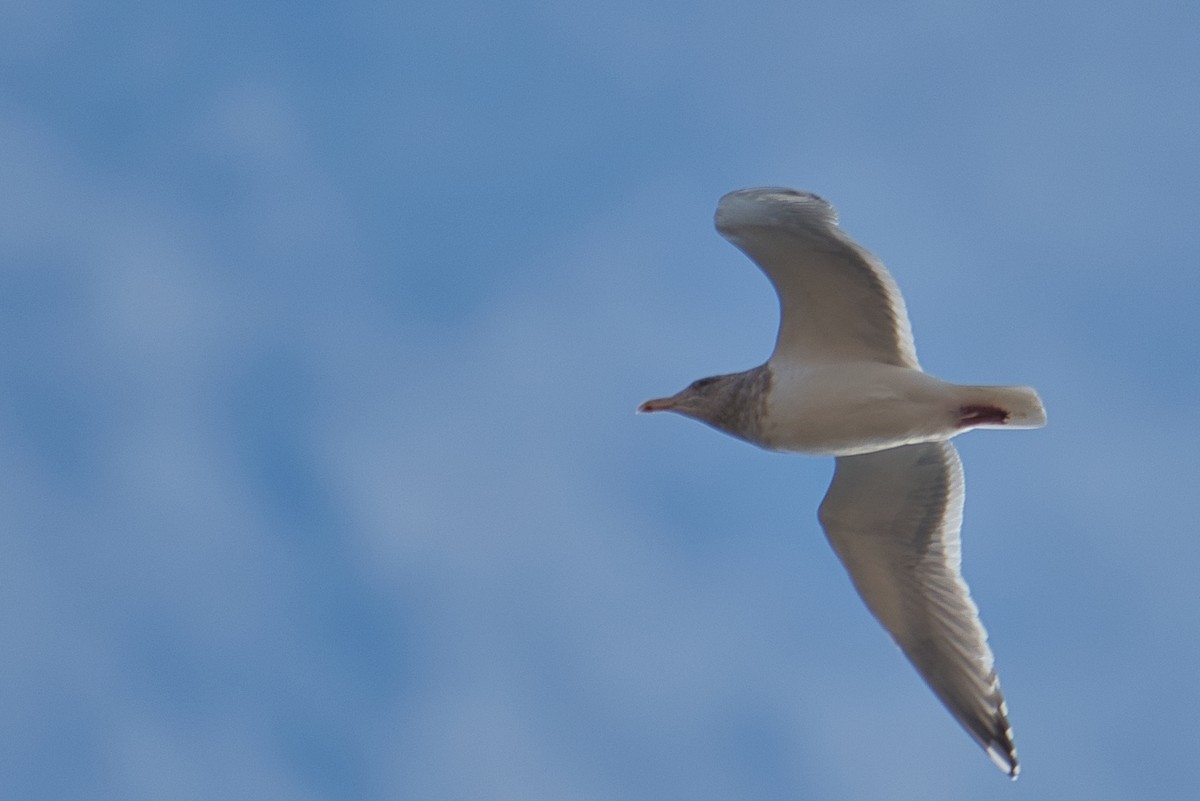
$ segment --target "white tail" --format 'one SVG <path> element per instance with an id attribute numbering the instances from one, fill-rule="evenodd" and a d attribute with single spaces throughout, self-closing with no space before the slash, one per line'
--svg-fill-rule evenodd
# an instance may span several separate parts
<path id="1" fill-rule="evenodd" d="M 972 427 L 1021 428 L 1038 428 L 1046 425 L 1046 414 L 1042 403 L 1035 389 L 1025 386 L 961 386 L 964 425 Z M 992 414 L 1000 411 L 1004 414 Z"/>

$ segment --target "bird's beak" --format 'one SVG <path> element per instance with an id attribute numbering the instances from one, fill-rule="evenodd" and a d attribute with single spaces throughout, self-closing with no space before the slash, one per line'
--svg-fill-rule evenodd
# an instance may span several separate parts
<path id="1" fill-rule="evenodd" d="M 649 400 L 641 404 L 636 411 L 643 413 L 672 410 L 676 405 L 676 397 L 664 398 Z"/>

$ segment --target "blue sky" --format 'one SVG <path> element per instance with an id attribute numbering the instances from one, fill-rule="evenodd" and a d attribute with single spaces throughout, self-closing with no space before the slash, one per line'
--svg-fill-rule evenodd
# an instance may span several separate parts
<path id="1" fill-rule="evenodd" d="M 1192 798 L 1200 778 L 1190 736 L 1200 715 L 1196 425 L 1189 404 L 1200 393 L 1196 218 L 1200 202 L 1200 8 L 1193 3 L 555 3 L 90 5 L 58 0 L 6 6 L 0 45 L 0 511 L 5 522 L 0 573 L 0 783 L 22 799 L 1063 799 Z M 993 640 L 1024 767 L 1019 783 L 1007 782 L 944 711 L 860 604 L 815 521 L 832 462 L 763 453 L 683 419 L 634 416 L 635 405 L 705 375 L 747 368 L 767 357 L 776 327 L 775 301 L 766 280 L 710 227 L 719 195 L 761 183 L 814 189 L 839 207 L 844 228 L 888 263 L 906 296 L 923 365 L 948 381 L 1036 385 L 1051 416 L 1042 432 L 974 433 L 958 441 L 968 473 L 964 568 Z"/>

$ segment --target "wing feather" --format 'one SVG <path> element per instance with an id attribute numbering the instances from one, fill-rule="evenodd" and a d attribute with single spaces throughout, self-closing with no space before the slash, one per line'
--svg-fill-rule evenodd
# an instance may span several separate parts
<path id="1" fill-rule="evenodd" d="M 838 228 L 836 214 L 829 204 L 814 194 L 779 188 L 760 188 L 735 191 L 721 198 L 715 220 L 718 231 L 751 258 L 764 271 L 778 293 L 781 309 L 781 322 L 772 361 L 783 360 L 801 363 L 830 363 L 842 361 L 872 361 L 919 369 L 910 325 L 902 296 L 885 266 Z"/>
<path id="2" fill-rule="evenodd" d="M 1018 763 L 1005 704 L 983 626 L 960 571 L 960 533 L 964 493 L 961 463 L 953 446 L 946 441 L 901 447 L 869 454 L 837 458 L 835 476 L 818 513 L 826 534 L 871 612 L 880 621 L 939 698 L 1003 771 L 1016 778 Z"/>

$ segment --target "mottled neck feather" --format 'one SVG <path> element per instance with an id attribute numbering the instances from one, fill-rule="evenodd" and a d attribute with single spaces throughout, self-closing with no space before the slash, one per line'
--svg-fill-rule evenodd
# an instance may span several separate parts
<path id="1" fill-rule="evenodd" d="M 766 364 L 747 371 L 727 376 L 721 390 L 721 402 L 712 410 L 712 418 L 706 421 L 716 428 L 737 437 L 756 444 L 761 443 L 762 421 L 766 413 L 767 399 L 772 380 L 772 372 Z"/>

